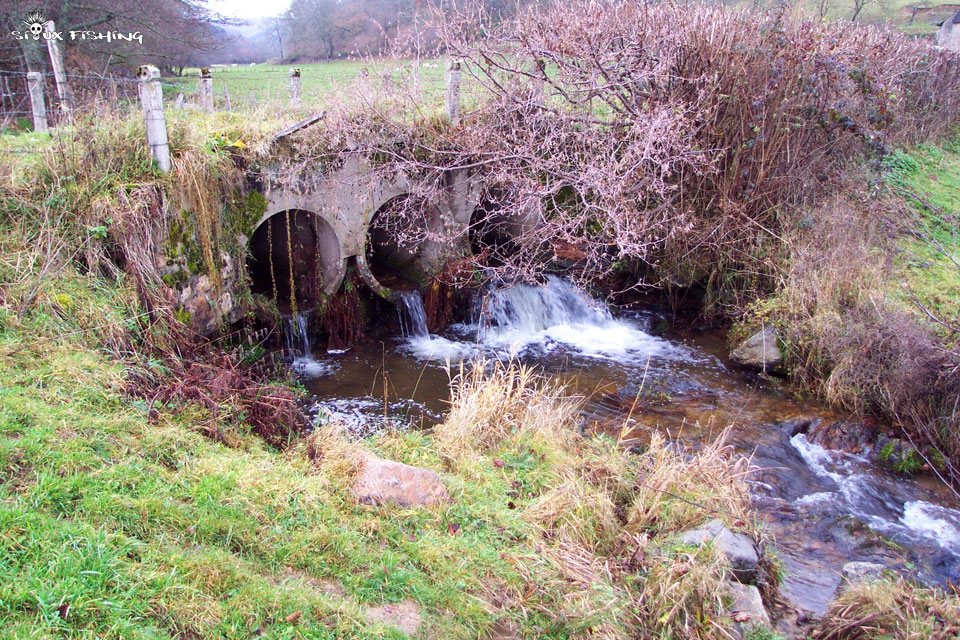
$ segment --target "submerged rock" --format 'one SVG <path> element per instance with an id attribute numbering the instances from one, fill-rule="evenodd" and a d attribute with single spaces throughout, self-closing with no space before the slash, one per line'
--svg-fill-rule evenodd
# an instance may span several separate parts
<path id="1" fill-rule="evenodd" d="M 744 583 L 752 582 L 756 577 L 759 563 L 759 559 L 753 539 L 745 534 L 733 533 L 719 519 L 714 519 L 699 528 L 685 532 L 680 535 L 680 541 L 697 546 L 710 542 L 726 557 L 737 580 Z"/>
<path id="2" fill-rule="evenodd" d="M 727 581 L 727 588 L 732 600 L 729 612 L 742 634 L 755 627 L 771 628 L 771 621 L 762 601 L 761 595 L 757 587 L 750 585 L 745 585 L 731 581 Z"/>
<path id="3" fill-rule="evenodd" d="M 782 353 L 779 346 L 780 341 L 776 330 L 771 326 L 766 326 L 760 331 L 746 339 L 730 353 L 731 360 L 745 366 L 760 369 L 764 371 L 776 369 L 782 360 Z"/>
<path id="4" fill-rule="evenodd" d="M 448 498 L 448 493 L 440 477 L 434 471 L 379 458 L 368 453 L 364 458 L 361 468 L 350 490 L 359 502 L 369 504 L 378 504 L 393 503 L 399 506 L 411 506 L 428 505 Z"/>
<path id="5" fill-rule="evenodd" d="M 887 569 L 884 565 L 876 563 L 866 562 L 848 562 L 842 566 L 842 575 L 845 584 L 855 584 L 865 582 L 872 582 L 882 580 Z"/>

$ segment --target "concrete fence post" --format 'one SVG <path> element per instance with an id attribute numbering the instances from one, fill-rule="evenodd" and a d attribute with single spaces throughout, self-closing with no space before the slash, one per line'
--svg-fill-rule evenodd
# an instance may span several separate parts
<path id="1" fill-rule="evenodd" d="M 225 110 L 231 110 L 231 106 L 230 97 L 228 92 L 228 88 L 226 84 L 223 84 L 223 94 L 225 102 Z"/>
<path id="2" fill-rule="evenodd" d="M 184 99 L 185 99 L 184 94 L 181 92 L 176 95 L 174 106 L 177 109 L 183 109 Z"/>
<path id="3" fill-rule="evenodd" d="M 138 84 L 139 96 L 145 120 L 147 141 L 152 155 L 156 160 L 159 168 L 165 172 L 171 170 L 171 162 L 163 106 L 162 88 L 159 80 L 160 74 L 158 68 L 152 65 L 145 65 L 138 68 Z"/>
<path id="4" fill-rule="evenodd" d="M 58 95 L 60 100 L 61 108 L 68 117 L 75 107 L 73 95 L 67 82 L 66 73 L 62 55 L 60 51 L 57 38 L 52 35 L 56 33 L 54 21 L 48 21 L 44 26 L 44 30 L 49 36 L 46 40 L 49 55 L 55 78 Z"/>
<path id="5" fill-rule="evenodd" d="M 212 82 L 212 75 L 209 68 L 200 68 L 200 75 L 199 84 L 201 108 L 206 111 L 212 113 L 214 110 Z"/>
<path id="6" fill-rule="evenodd" d="M 44 132 L 48 131 L 48 125 L 44 94 L 44 84 L 42 74 L 36 71 L 27 73 L 27 78 L 29 93 L 31 101 L 34 131 L 39 132 Z"/>
<path id="7" fill-rule="evenodd" d="M 447 112 L 452 126 L 456 126 L 459 122 L 460 116 L 460 90 L 461 66 L 459 60 L 451 59 L 448 64 L 447 78 L 446 79 L 447 89 L 446 102 Z"/>
<path id="8" fill-rule="evenodd" d="M 290 69 L 289 74 L 289 96 L 290 106 L 297 107 L 301 106 L 302 94 L 301 73 L 301 69 L 295 67 Z"/>

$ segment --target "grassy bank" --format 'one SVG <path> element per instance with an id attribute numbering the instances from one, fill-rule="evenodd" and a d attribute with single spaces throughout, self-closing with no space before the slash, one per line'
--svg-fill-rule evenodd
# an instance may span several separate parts
<path id="1" fill-rule="evenodd" d="M 680 546 L 672 534 L 720 514 L 732 526 L 758 534 L 747 506 L 742 467 L 718 445 L 688 459 L 657 439 L 643 453 L 628 453 L 609 440 L 578 435 L 576 401 L 517 367 L 493 366 L 458 372 L 450 418 L 432 433 L 391 430 L 361 443 L 345 440 L 331 424 L 282 451 L 266 445 L 237 414 L 189 397 L 150 404 L 137 389 L 145 377 L 164 385 L 176 363 L 135 351 L 155 331 L 129 276 L 106 278 L 24 240 L 25 220 L 6 217 L 2 224 L 0 342 L 0 636 L 14 638 L 295 638 L 503 637 L 546 638 L 723 637 L 733 623 L 725 616 L 724 562 L 709 550 Z M 449 502 L 424 508 L 360 505 L 347 489 L 364 450 L 437 471 L 451 494 Z"/>

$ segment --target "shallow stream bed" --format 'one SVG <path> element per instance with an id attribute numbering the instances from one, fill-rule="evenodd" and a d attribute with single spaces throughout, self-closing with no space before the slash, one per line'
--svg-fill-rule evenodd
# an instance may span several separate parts
<path id="1" fill-rule="evenodd" d="M 463 362 L 479 357 L 510 359 L 533 364 L 586 398 L 583 417 L 585 428 L 605 431 L 623 440 L 625 446 L 642 442 L 654 429 L 692 448 L 718 437 L 729 427 L 728 441 L 759 468 L 749 479 L 755 506 L 765 519 L 784 570 L 781 592 L 793 606 L 820 616 L 839 585 L 843 563 L 857 560 L 878 562 L 928 583 L 960 582 L 960 506 L 952 494 L 932 477 L 899 478 L 870 463 L 864 452 L 857 455 L 827 450 L 786 426 L 802 421 L 837 421 L 845 418 L 788 395 L 778 381 L 744 371 L 726 361 L 726 344 L 722 334 L 683 326 L 653 311 L 615 315 L 562 280 L 551 278 L 542 286 L 517 286 L 489 292 L 475 310 L 474 324 L 452 326 L 441 336 L 427 334 L 418 298 L 409 295 L 399 307 L 404 335 L 370 339 L 343 353 L 303 353 L 292 364 L 312 398 L 312 412 L 320 420 L 338 420 L 362 436 L 388 423 L 427 427 L 443 419 L 451 380 Z"/>

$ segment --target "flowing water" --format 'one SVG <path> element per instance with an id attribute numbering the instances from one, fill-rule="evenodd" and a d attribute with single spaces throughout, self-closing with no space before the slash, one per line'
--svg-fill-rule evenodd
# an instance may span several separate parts
<path id="1" fill-rule="evenodd" d="M 403 336 L 369 341 L 346 352 L 322 354 L 314 361 L 308 340 L 293 346 L 310 365 L 299 369 L 304 385 L 315 395 L 314 411 L 320 420 L 337 420 L 364 434 L 388 422 L 430 426 L 443 418 L 450 376 L 455 375 L 460 362 L 481 355 L 533 363 L 588 398 L 583 418 L 592 427 L 641 443 L 654 429 L 693 448 L 716 437 L 731 424 L 730 443 L 760 469 L 750 481 L 756 507 L 765 515 L 786 573 L 781 590 L 795 606 L 820 615 L 839 584 L 842 564 L 854 560 L 876 561 L 933 584 L 960 580 L 960 505 L 932 477 L 897 478 L 872 465 L 865 456 L 828 450 L 785 427 L 796 419 L 840 420 L 814 404 L 793 399 L 777 382 L 740 370 L 726 360 L 726 344 L 721 334 L 679 325 L 653 310 L 616 315 L 563 280 L 551 277 L 541 286 L 520 285 L 492 290 L 477 300 L 471 323 L 452 326 L 442 335 L 429 335 L 419 294 L 400 294 L 397 305 Z M 642 385 L 642 402 L 636 403 Z"/>
<path id="2" fill-rule="evenodd" d="M 397 302 L 397 307 L 402 336 L 410 338 L 423 338 L 429 335 L 427 325 L 426 314 L 421 296 L 418 291 L 397 291 L 395 294 Z"/>

